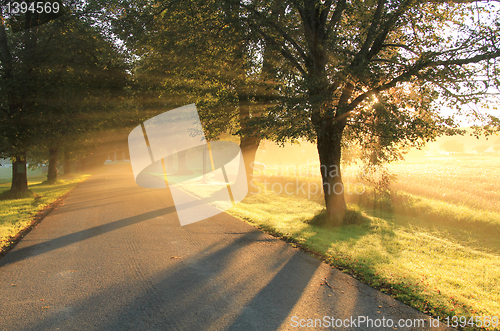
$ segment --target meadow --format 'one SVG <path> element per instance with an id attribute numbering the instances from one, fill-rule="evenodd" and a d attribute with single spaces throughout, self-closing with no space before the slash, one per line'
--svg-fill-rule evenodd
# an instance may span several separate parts
<path id="1" fill-rule="evenodd" d="M 310 175 L 298 177 L 283 172 L 280 177 L 273 167 L 256 179 L 254 193 L 228 211 L 231 214 L 310 252 L 364 282 L 430 315 L 437 316 L 464 316 L 468 318 L 475 316 L 500 316 L 500 215 L 499 211 L 500 191 L 500 157 L 465 158 L 437 157 L 405 161 L 390 165 L 388 170 L 397 177 L 390 185 L 390 192 L 382 196 L 365 183 L 366 191 L 362 194 L 353 194 L 353 187 L 360 182 L 352 175 L 345 176 L 348 203 L 349 224 L 339 228 L 332 228 L 321 224 L 324 217 L 324 205 L 321 194 L 289 194 L 276 188 L 289 183 L 288 192 L 296 192 L 295 187 L 305 182 L 305 187 L 313 187 L 312 183 L 320 184 L 320 178 Z M 481 329 L 466 325 L 463 329 Z M 356 173 L 347 169 L 345 173 Z"/>

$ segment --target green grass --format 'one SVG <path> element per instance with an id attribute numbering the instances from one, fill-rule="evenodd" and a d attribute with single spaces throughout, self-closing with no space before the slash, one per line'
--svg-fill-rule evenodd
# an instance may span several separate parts
<path id="1" fill-rule="evenodd" d="M 39 211 L 49 205 L 68 192 L 74 187 L 90 176 L 83 174 L 62 176 L 56 183 L 52 184 L 43 183 L 47 178 L 39 171 L 28 172 L 28 184 L 30 189 L 34 195 L 25 198 L 15 199 L 5 199 L 6 194 L 10 187 L 10 180 L 4 177 L 0 185 L 0 194 L 4 199 L 0 199 L 0 251 L 10 243 L 10 239 L 32 223 L 34 215 Z M 5 174 L 0 172 L 0 176 Z"/>
<path id="2" fill-rule="evenodd" d="M 357 201 L 348 205 L 350 224 L 339 228 L 321 226 L 324 215 L 324 208 L 320 194 L 308 196 L 300 195 L 277 194 L 270 189 L 271 183 L 296 182 L 295 187 L 302 182 L 311 183 L 317 180 L 313 178 L 289 178 L 267 177 L 269 190 L 251 195 L 227 212 L 322 257 L 326 262 L 347 272 L 364 282 L 428 314 L 436 316 L 500 316 L 500 216 L 496 211 L 477 208 L 475 204 L 464 201 L 457 203 L 453 200 L 449 202 L 429 191 L 427 196 L 407 193 L 414 183 L 409 180 L 407 190 L 401 185 L 399 191 L 381 201 L 375 198 L 370 188 L 363 196 L 351 195 L 350 201 Z M 451 192 L 465 191 L 462 186 L 469 182 L 467 167 L 456 168 L 452 171 L 463 171 L 463 176 L 450 176 L 450 183 L 440 180 L 438 185 Z M 482 206 L 494 206 L 493 198 L 478 190 L 470 194 L 485 200 Z M 438 168 L 442 172 L 450 170 L 450 164 Z M 497 185 L 494 178 L 489 178 L 489 185 Z M 443 173 L 437 173 L 437 178 L 447 178 Z M 415 169 L 414 176 L 419 177 Z M 457 183 L 458 177 L 463 183 Z"/>
<path id="3" fill-rule="evenodd" d="M 12 174 L 12 168 L 10 168 L 0 167 L 0 184 L 6 183 L 10 183 Z M 39 179 L 45 176 L 43 174 L 41 169 L 36 169 L 34 170 L 28 170 L 28 178 L 31 179 Z"/>

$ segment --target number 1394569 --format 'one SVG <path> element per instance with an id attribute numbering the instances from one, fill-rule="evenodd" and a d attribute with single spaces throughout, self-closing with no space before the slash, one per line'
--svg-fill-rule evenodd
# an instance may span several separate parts
<path id="1" fill-rule="evenodd" d="M 23 1 L 19 2 L 9 2 L 4 6 L 8 14 L 24 14 L 28 12 L 41 14 L 42 13 L 50 14 L 51 13 L 58 13 L 60 9 L 60 4 L 57 2 L 50 2 L 40 1 L 28 2 Z"/>

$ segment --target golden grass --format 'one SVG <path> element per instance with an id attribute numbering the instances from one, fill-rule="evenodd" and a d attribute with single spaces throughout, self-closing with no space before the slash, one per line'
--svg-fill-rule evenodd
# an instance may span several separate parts
<path id="1" fill-rule="evenodd" d="M 500 157 L 464 158 L 431 158 L 397 163 L 389 166 L 389 170 L 397 176 L 397 181 L 392 185 L 392 189 L 451 203 L 464 205 L 479 209 L 500 212 Z"/>

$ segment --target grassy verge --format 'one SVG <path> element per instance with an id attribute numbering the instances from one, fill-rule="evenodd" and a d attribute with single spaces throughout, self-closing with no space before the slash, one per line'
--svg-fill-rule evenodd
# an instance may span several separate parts
<path id="1" fill-rule="evenodd" d="M 333 266 L 340 268 L 362 281 L 408 304 L 425 313 L 436 316 L 500 316 L 500 218 L 499 214 L 483 211 L 478 211 L 466 206 L 459 206 L 432 199 L 413 196 L 408 194 L 394 197 L 395 201 L 386 205 L 365 198 L 357 204 L 349 204 L 350 224 L 339 228 L 320 226 L 324 208 L 321 202 L 294 195 L 277 194 L 271 190 L 250 196 L 229 210 L 230 213 L 268 232 L 286 239 L 290 242 L 318 255 Z M 372 204 L 378 208 L 368 207 Z"/>
<path id="2" fill-rule="evenodd" d="M 34 194 L 34 196 L 20 199 L 1 199 L 7 195 L 5 193 L 10 189 L 10 182 L 6 182 L 0 183 L 0 252 L 11 243 L 11 239 L 24 229 L 29 227 L 38 211 L 42 210 L 68 192 L 78 184 L 90 176 L 85 174 L 63 176 L 55 184 L 46 184 L 42 182 L 47 178 L 40 174 L 36 174 L 29 179 L 29 188 Z"/>

